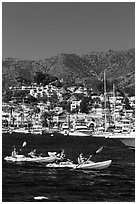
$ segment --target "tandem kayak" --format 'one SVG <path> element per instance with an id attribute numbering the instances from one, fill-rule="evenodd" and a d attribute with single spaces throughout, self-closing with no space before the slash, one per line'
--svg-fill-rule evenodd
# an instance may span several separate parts
<path id="1" fill-rule="evenodd" d="M 99 162 L 95 162 L 89 161 L 91 162 L 80 164 L 75 164 L 72 162 L 60 162 L 58 165 L 57 163 L 47 164 L 46 167 L 57 168 L 68 168 L 79 169 L 88 170 L 92 170 L 96 169 L 95 170 L 108 168 L 111 164 L 112 162 L 112 160 L 106 160 L 108 161 Z"/>
<path id="2" fill-rule="evenodd" d="M 74 162 L 70 162 L 66 161 L 68 162 L 60 162 L 59 164 L 55 163 L 51 163 L 46 165 L 46 167 L 57 168 L 74 168 L 75 166 L 76 165 L 72 163 Z"/>
<path id="3" fill-rule="evenodd" d="M 74 167 L 74 169 L 78 169 L 89 170 L 95 169 L 95 170 L 108 168 L 111 164 L 112 162 L 112 160 L 106 160 L 108 161 L 98 162 L 91 162 L 87 163 L 79 164 Z"/>
<path id="4" fill-rule="evenodd" d="M 49 157 L 45 157 L 37 156 L 32 158 L 30 157 L 26 157 L 23 155 L 16 155 L 16 157 L 8 156 L 7 156 L 3 159 L 10 162 L 40 162 L 51 163 L 56 161 L 57 159 L 58 161 L 58 158 L 54 156 L 51 157 L 47 156 Z"/>

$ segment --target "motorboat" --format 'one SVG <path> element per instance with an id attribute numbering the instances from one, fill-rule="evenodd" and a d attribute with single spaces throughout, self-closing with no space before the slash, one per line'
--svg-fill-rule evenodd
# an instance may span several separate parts
<path id="1" fill-rule="evenodd" d="M 70 129 L 65 129 L 59 132 L 62 134 L 66 136 L 84 136 L 82 137 L 86 136 L 90 136 L 92 135 L 88 133 L 90 132 L 84 132 L 80 130 L 77 130 L 72 128 Z"/>
<path id="2" fill-rule="evenodd" d="M 73 129 L 69 131 L 68 135 L 71 136 L 84 136 L 82 137 L 87 136 L 92 136 L 88 133 L 84 132 L 80 130 L 75 130 Z"/>
<path id="3" fill-rule="evenodd" d="M 87 126 L 85 121 L 76 121 L 75 125 L 74 126 L 74 132 L 79 132 L 79 134 L 80 134 L 83 136 L 91 136 L 92 132 L 92 130 L 90 130 Z M 82 135 L 83 133 L 84 135 Z"/>
<path id="4" fill-rule="evenodd" d="M 92 137 L 96 137 L 99 138 L 97 137 L 101 138 L 100 137 L 104 138 L 113 134 L 110 132 L 100 131 L 96 131 L 92 133 Z"/>
<path id="5" fill-rule="evenodd" d="M 42 126 L 40 125 L 34 125 L 30 130 L 30 132 L 31 134 L 42 135 L 43 131 L 42 130 Z"/>
<path id="6" fill-rule="evenodd" d="M 106 136 L 106 138 L 113 139 L 118 139 L 126 146 L 133 150 L 135 150 L 135 132 L 133 131 L 125 133 L 114 133 L 110 135 Z"/>
<path id="7" fill-rule="evenodd" d="M 9 132 L 9 128 L 5 127 L 2 127 L 2 134 L 7 133 Z"/>
<path id="8" fill-rule="evenodd" d="M 75 121 L 75 122 L 71 127 L 67 124 L 69 123 L 64 123 L 62 126 L 62 130 L 60 130 L 60 133 L 67 136 L 91 136 L 92 132 L 88 127 L 85 122 L 86 121 Z"/>
<path id="9" fill-rule="evenodd" d="M 16 128 L 18 129 L 13 129 L 13 131 L 11 132 L 16 133 L 22 133 L 27 134 L 31 132 L 27 129 L 25 128 Z"/>

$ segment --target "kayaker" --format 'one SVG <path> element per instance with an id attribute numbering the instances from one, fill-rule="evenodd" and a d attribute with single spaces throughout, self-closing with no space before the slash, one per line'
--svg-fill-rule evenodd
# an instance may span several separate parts
<path id="1" fill-rule="evenodd" d="M 13 156 L 11 157 L 17 158 L 15 157 L 19 154 L 18 153 L 15 146 L 14 145 L 11 155 Z"/>
<path id="2" fill-rule="evenodd" d="M 66 158 L 65 151 L 66 150 L 62 149 L 60 150 L 56 153 L 57 159 L 57 163 L 61 161 L 64 161 Z"/>
<path id="3" fill-rule="evenodd" d="M 65 150 L 63 148 L 61 152 L 61 157 L 64 158 L 66 157 L 65 152 Z"/>
<path id="4" fill-rule="evenodd" d="M 85 159 L 83 156 L 83 153 L 80 153 L 78 157 L 78 164 L 80 164 L 84 163 Z"/>
<path id="5" fill-rule="evenodd" d="M 27 154 L 33 158 L 36 157 L 36 149 L 33 150 L 29 153 Z"/>
<path id="6" fill-rule="evenodd" d="M 65 150 L 64 149 L 60 149 L 56 154 L 57 157 L 64 157 L 65 155 Z"/>

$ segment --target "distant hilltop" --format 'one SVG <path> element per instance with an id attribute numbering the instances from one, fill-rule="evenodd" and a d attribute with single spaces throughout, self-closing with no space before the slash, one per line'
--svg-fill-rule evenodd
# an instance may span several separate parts
<path id="1" fill-rule="evenodd" d="M 100 86 L 102 86 L 102 82 L 104 70 L 106 70 L 106 76 L 108 83 L 114 83 L 123 93 L 127 93 L 135 96 L 135 49 L 131 49 L 124 51 L 116 51 L 112 50 L 101 52 L 92 52 L 85 54 L 81 55 L 71 54 L 60 54 L 47 59 L 41 60 L 23 60 L 11 58 L 7 58 L 2 61 L 2 69 L 3 91 L 7 87 L 11 86 L 15 86 L 23 83 L 28 84 L 35 82 L 40 83 L 47 84 L 52 81 L 61 82 L 63 86 L 69 86 L 80 83 L 90 87 L 96 92 L 100 92 Z"/>

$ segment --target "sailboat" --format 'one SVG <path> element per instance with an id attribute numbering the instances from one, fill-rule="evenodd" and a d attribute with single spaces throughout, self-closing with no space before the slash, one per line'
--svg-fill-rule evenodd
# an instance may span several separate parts
<path id="1" fill-rule="evenodd" d="M 115 129 L 113 133 L 106 135 L 105 134 L 105 138 L 118 139 L 126 146 L 133 150 L 135 150 L 135 130 L 130 128 L 128 128 L 128 129 L 125 133 L 123 128 L 121 132 L 117 132 Z M 115 87 L 113 83 L 114 102 L 114 110 L 113 114 L 114 124 L 116 124 L 115 111 Z"/>
<path id="2" fill-rule="evenodd" d="M 107 122 L 106 105 L 106 99 L 107 95 L 106 88 L 106 74 L 104 70 L 104 106 L 105 104 L 104 111 L 104 117 L 105 131 L 103 132 L 96 132 L 91 135 L 94 137 L 100 137 L 114 139 L 119 139 L 122 143 L 130 148 L 130 149 L 135 150 L 135 130 L 129 128 L 127 132 L 122 131 L 120 132 L 116 132 L 114 129 L 114 132 L 107 132 Z M 113 116 L 114 124 L 116 124 L 115 111 L 115 87 L 113 83 L 113 92 L 114 96 L 113 94 L 114 100 L 114 109 Z"/>
<path id="3" fill-rule="evenodd" d="M 96 131 L 91 135 L 94 137 L 104 137 L 104 138 L 112 133 L 108 132 L 107 133 L 108 126 L 107 122 L 107 118 L 106 103 L 107 99 L 106 84 L 106 71 L 104 71 L 104 126 L 103 131 Z"/>

